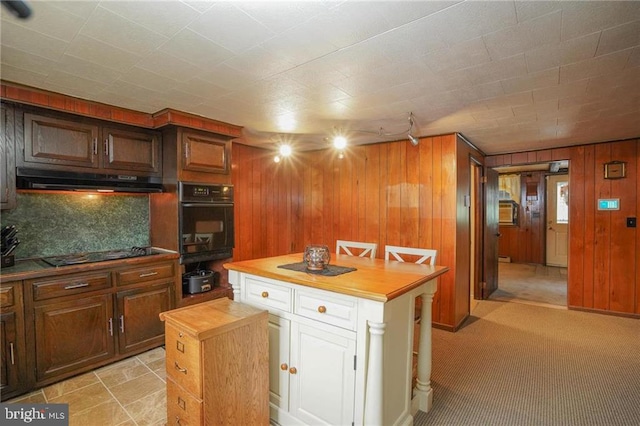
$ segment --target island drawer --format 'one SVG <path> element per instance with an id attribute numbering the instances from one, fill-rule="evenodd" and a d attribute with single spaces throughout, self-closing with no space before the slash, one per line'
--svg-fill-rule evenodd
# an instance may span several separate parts
<path id="1" fill-rule="evenodd" d="M 257 279 L 253 277 L 247 277 L 245 282 L 246 302 L 252 305 L 267 309 L 271 308 L 287 312 L 291 312 L 291 297 L 292 289 L 288 287 Z"/>
<path id="2" fill-rule="evenodd" d="M 315 320 L 347 329 L 352 330 L 356 330 L 357 310 L 357 304 L 355 299 L 330 295 L 322 291 L 318 291 L 297 289 L 294 298 L 294 313 Z"/>
<path id="3" fill-rule="evenodd" d="M 0 308 L 7 308 L 12 306 L 15 304 L 16 296 L 15 294 L 16 290 L 15 285 L 7 285 L 0 288 Z"/>
<path id="4" fill-rule="evenodd" d="M 98 290 L 107 289 L 111 287 L 111 272 L 104 271 L 92 274 L 80 274 L 68 275 L 40 280 L 36 280 L 28 281 L 31 283 L 33 292 L 33 300 L 37 301 L 72 295 L 85 293 Z"/>

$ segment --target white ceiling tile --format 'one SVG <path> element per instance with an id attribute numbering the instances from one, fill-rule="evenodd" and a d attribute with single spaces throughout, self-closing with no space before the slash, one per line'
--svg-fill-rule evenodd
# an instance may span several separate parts
<path id="1" fill-rule="evenodd" d="M 75 75 L 81 78 L 107 84 L 111 83 L 119 78 L 122 74 L 121 72 L 110 68 L 106 68 L 94 63 L 83 60 L 79 58 L 68 55 L 64 55 L 52 68 L 58 71 L 64 72 L 68 74 Z"/>
<path id="2" fill-rule="evenodd" d="M 551 1 L 515 1 L 515 5 L 518 22 L 523 22 L 561 10 L 562 4 L 560 1 L 555 0 Z"/>
<path id="3" fill-rule="evenodd" d="M 490 62 L 474 67 L 468 68 L 463 71 L 468 77 L 472 84 L 482 84 L 494 81 L 508 79 L 523 76 L 527 73 L 527 69 L 524 54 L 520 54 L 512 57 Z"/>
<path id="4" fill-rule="evenodd" d="M 605 30 L 602 32 L 596 53 L 596 56 L 603 55 L 632 47 L 640 46 L 640 20 Z"/>
<path id="5" fill-rule="evenodd" d="M 14 23 L 46 36 L 66 41 L 67 42 L 71 41 L 85 23 L 85 19 L 75 15 L 68 13 L 61 9 L 55 7 L 54 2 L 37 1 L 31 4 L 32 12 L 30 19 L 24 20 L 13 19 Z M 5 20 L 3 15 L 3 26 Z"/>
<path id="6" fill-rule="evenodd" d="M 401 60 L 411 58 L 419 58 L 443 49 L 449 47 L 447 43 L 441 39 L 436 29 L 429 25 L 428 20 L 422 19 L 400 27 L 380 35 L 374 39 L 369 41 L 369 44 L 375 45 L 377 50 L 384 54 L 390 60 Z"/>
<path id="7" fill-rule="evenodd" d="M 179 0 L 180 2 L 185 4 L 197 11 L 203 13 L 205 12 L 212 7 L 216 3 L 210 0 Z"/>
<path id="8" fill-rule="evenodd" d="M 629 58 L 627 65 L 628 68 L 635 67 L 640 67 L 640 47 L 635 47 L 632 51 L 632 53 Z"/>
<path id="9" fill-rule="evenodd" d="M 442 10 L 421 20 L 421 24 L 427 25 L 439 34 L 440 38 L 450 45 L 456 44 L 466 40 L 473 39 L 485 34 L 499 30 L 517 23 L 514 3 L 510 1 L 467 1 Z"/>
<path id="10" fill-rule="evenodd" d="M 256 46 L 275 35 L 276 34 L 235 6 L 233 2 L 220 2 L 189 24 L 188 28 L 201 35 L 213 41 L 228 50 L 237 54 Z"/>
<path id="11" fill-rule="evenodd" d="M 27 28 L 18 25 L 10 21 L 2 20 L 2 24 L 0 30 L 0 38 L 3 47 L 6 46 L 23 51 L 52 60 L 57 60 L 63 55 L 69 43 L 62 40 L 50 37 Z"/>
<path id="12" fill-rule="evenodd" d="M 261 46 L 258 46 L 240 55 L 227 59 L 223 64 L 229 67 L 245 72 L 257 79 L 267 78 L 267 77 L 284 72 L 294 67 L 294 64 L 288 60 Z"/>
<path id="13" fill-rule="evenodd" d="M 544 46 L 537 49 L 527 51 L 525 54 L 529 71 L 534 72 L 582 61 L 593 57 L 597 49 L 600 33 L 592 33 L 592 34 L 562 42 L 558 44 Z"/>
<path id="14" fill-rule="evenodd" d="M 317 15 L 328 11 L 328 4 L 323 2 L 279 1 L 275 2 L 265 2 L 257 1 L 243 2 L 235 2 L 235 5 L 261 24 L 275 33 L 280 33 L 295 26 L 303 24 Z"/>
<path id="15" fill-rule="evenodd" d="M 27 70 L 9 65 L 5 64 L 0 64 L 0 74 L 3 81 L 17 82 L 39 88 L 46 87 L 44 84 L 47 74 L 41 73 L 36 70 Z"/>
<path id="16" fill-rule="evenodd" d="M 298 26 L 282 33 L 266 41 L 259 47 L 269 54 L 270 57 L 274 57 L 278 60 L 284 60 L 292 64 L 300 65 L 328 54 L 336 50 L 336 46 L 328 41 L 326 31 L 310 27 Z M 257 51 L 255 47 L 252 51 Z"/>
<path id="17" fill-rule="evenodd" d="M 567 97 L 580 96 L 585 94 L 589 83 L 589 79 L 585 79 L 572 82 L 533 90 L 533 94 L 534 102 L 539 103 L 548 101 L 552 101 Z"/>
<path id="18" fill-rule="evenodd" d="M 184 29 L 173 37 L 158 49 L 163 52 L 204 68 L 215 66 L 232 57 L 233 53 L 196 33 L 188 29 Z"/>
<path id="19" fill-rule="evenodd" d="M 36 55 L 35 55 L 25 51 L 16 49 L 6 46 L 4 46 L 0 52 L 0 61 L 3 64 L 10 64 L 14 68 L 18 68 L 27 71 L 38 73 L 46 76 L 46 75 L 57 63 L 53 60 Z M 1 78 L 5 78 L 4 74 Z"/>
<path id="20" fill-rule="evenodd" d="M 178 83 L 174 80 L 146 70 L 137 67 L 133 67 L 122 74 L 118 82 L 125 82 L 154 91 L 161 92 L 174 88 Z"/>
<path id="21" fill-rule="evenodd" d="M 198 17 L 201 13 L 183 2 L 175 1 L 104 1 L 100 3 L 102 7 L 147 29 L 168 37 L 172 37 Z M 209 8 L 213 3 L 209 3 Z"/>
<path id="22" fill-rule="evenodd" d="M 569 82 L 591 77 L 594 77 L 623 70 L 631 54 L 631 49 L 625 50 L 568 65 L 560 67 L 560 83 Z"/>
<path id="23" fill-rule="evenodd" d="M 197 77 L 205 73 L 204 69 L 162 51 L 157 50 L 141 58 L 136 65 L 137 67 L 166 77 L 175 80 L 179 80 L 187 78 Z"/>
<path id="24" fill-rule="evenodd" d="M 84 0 L 80 1 L 76 0 L 56 0 L 46 2 L 51 6 L 57 8 L 66 12 L 85 19 L 89 17 L 93 12 L 100 2 L 100 0 Z M 36 0 L 39 4 L 45 1 L 38 1 Z"/>
<path id="25" fill-rule="evenodd" d="M 562 3 L 563 11 L 562 40 L 566 40 L 625 23 L 640 19 L 640 2 L 634 1 L 599 1 L 589 2 L 583 5 L 578 2 L 567 1 Z"/>
<path id="26" fill-rule="evenodd" d="M 230 90 L 240 90 L 248 86 L 256 81 L 256 77 L 245 70 L 241 69 L 234 69 L 224 64 L 221 64 L 214 67 L 209 67 L 203 72 L 195 76 L 215 84 L 217 86 Z"/>
<path id="27" fill-rule="evenodd" d="M 209 81 L 202 78 L 193 78 L 182 81 L 175 85 L 175 90 L 180 91 L 186 94 L 202 97 L 209 100 L 216 99 L 231 92 L 230 91 L 215 84 L 215 81 Z"/>
<path id="28" fill-rule="evenodd" d="M 502 95 L 505 93 L 500 82 L 498 81 L 488 83 L 454 90 L 451 93 L 458 98 L 468 100 L 469 102 L 473 102 L 484 99 L 497 97 Z"/>
<path id="29" fill-rule="evenodd" d="M 104 43 L 100 41 L 84 35 L 78 35 L 70 44 L 65 53 L 68 55 L 112 69 L 123 72 L 131 68 L 139 60 L 139 56 L 130 52 Z"/>
<path id="30" fill-rule="evenodd" d="M 375 5 L 388 22 L 394 26 L 399 26 L 419 19 L 423 17 L 431 15 L 461 2 L 461 0 L 455 0 L 453 1 L 376 1 Z"/>
<path id="31" fill-rule="evenodd" d="M 479 111 L 472 113 L 473 117 L 477 120 L 494 119 L 510 117 L 514 115 L 512 108 L 508 107 L 498 108 L 487 110 L 483 112 Z"/>
<path id="32" fill-rule="evenodd" d="M 523 51 L 527 51 L 539 46 L 560 42 L 561 14 L 559 11 L 544 16 L 526 21 L 483 36 L 487 49 L 492 59 L 499 59 L 512 56 Z"/>
<path id="33" fill-rule="evenodd" d="M 506 95 L 490 99 L 486 99 L 481 101 L 488 109 L 496 109 L 514 107 L 533 104 L 533 98 L 531 92 L 527 91 L 528 92 L 523 92 L 511 94 Z"/>
<path id="34" fill-rule="evenodd" d="M 95 94 L 102 90 L 106 85 L 93 80 L 82 78 L 76 75 L 70 74 L 60 71 L 54 70 L 48 74 L 45 83 L 49 85 L 65 89 L 64 93 L 82 94 L 84 95 Z"/>
<path id="35" fill-rule="evenodd" d="M 451 47 L 439 50 L 431 54 L 427 54 L 423 59 L 430 69 L 439 72 L 443 72 L 463 69 L 483 64 L 492 61 L 481 36 L 474 39 L 462 42 Z"/>
<path id="36" fill-rule="evenodd" d="M 80 33 L 93 38 L 111 46 L 118 46 L 124 50 L 140 55 L 146 54 L 156 49 L 168 40 L 168 37 L 152 31 L 123 18 L 116 14 L 102 7 L 98 7 L 87 21 L 86 25 L 82 29 Z"/>
<path id="37" fill-rule="evenodd" d="M 506 94 L 507 93 L 511 93 L 534 90 L 557 85 L 559 84 L 559 68 L 555 68 L 542 71 L 537 73 L 533 73 L 510 79 L 501 80 L 501 84 Z"/>

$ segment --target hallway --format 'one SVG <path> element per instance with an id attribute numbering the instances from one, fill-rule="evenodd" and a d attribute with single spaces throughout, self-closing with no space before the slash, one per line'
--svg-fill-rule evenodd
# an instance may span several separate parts
<path id="1" fill-rule="evenodd" d="M 488 298 L 491 300 L 540 305 L 562 309 L 566 309 L 567 303 L 567 268 L 553 267 L 535 264 L 511 263 L 499 262 L 499 270 L 498 289 Z"/>

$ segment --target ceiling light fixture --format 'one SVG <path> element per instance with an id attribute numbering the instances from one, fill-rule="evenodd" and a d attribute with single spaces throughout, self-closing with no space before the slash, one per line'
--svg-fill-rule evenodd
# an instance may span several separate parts
<path id="1" fill-rule="evenodd" d="M 413 128 L 415 123 L 413 114 L 414 113 L 410 112 L 408 117 L 409 125 L 408 129 L 395 133 L 388 132 L 381 126 L 378 131 L 360 130 L 354 130 L 355 132 L 375 134 L 381 137 L 389 137 L 405 135 L 406 134 L 409 140 L 413 146 L 417 146 L 419 143 L 419 139 L 412 134 Z"/>
<path id="2" fill-rule="evenodd" d="M 413 118 L 413 114 L 411 112 L 409 115 L 409 121 L 410 125 L 409 130 L 407 135 L 410 141 L 410 142 L 413 146 L 417 146 L 419 143 L 419 139 L 412 135 L 412 131 L 414 124 Z"/>
<path id="3" fill-rule="evenodd" d="M 334 137 L 333 142 L 334 147 L 339 150 L 344 150 L 342 149 L 346 148 L 347 143 L 347 139 L 343 136 L 339 135 Z"/>

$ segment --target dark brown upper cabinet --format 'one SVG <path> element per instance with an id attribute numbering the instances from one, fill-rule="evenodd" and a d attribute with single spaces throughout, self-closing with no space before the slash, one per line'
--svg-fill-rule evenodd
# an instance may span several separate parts
<path id="1" fill-rule="evenodd" d="M 0 163 L 2 167 L 0 167 L 0 202 L 0 210 L 11 209 L 16 208 L 16 190 L 15 167 L 15 143 L 14 145 L 15 130 L 14 109 L 2 103 L 0 115 L 1 122 L 0 127 Z"/>
<path id="2" fill-rule="evenodd" d="M 53 116 L 26 112 L 24 116 L 24 138 L 23 155 L 18 162 L 18 166 L 22 166 L 60 170 L 87 171 L 106 173 L 123 173 L 150 176 L 161 176 L 162 171 L 161 158 L 161 132 L 86 119 L 82 118 Z"/>

